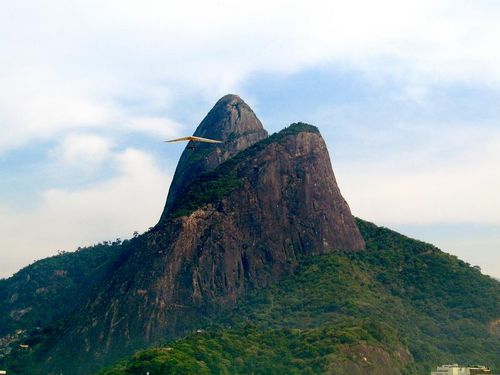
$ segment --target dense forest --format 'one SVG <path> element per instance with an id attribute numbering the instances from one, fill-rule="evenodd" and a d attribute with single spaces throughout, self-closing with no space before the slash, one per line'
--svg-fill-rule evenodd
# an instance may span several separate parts
<path id="1" fill-rule="evenodd" d="M 488 332 L 488 322 L 498 318 L 500 307 L 500 283 L 487 276 L 482 275 L 478 269 L 428 244 L 408 238 L 395 232 L 358 219 L 358 224 L 367 243 L 367 250 L 359 253 L 336 253 L 302 259 L 295 275 L 271 287 L 251 293 L 230 316 L 221 317 L 213 324 L 199 329 L 186 337 L 141 352 L 103 371 L 99 375 L 117 375 L 147 373 L 158 374 L 288 374 L 347 373 L 352 370 L 359 370 L 359 356 L 363 355 L 364 370 L 371 374 L 385 373 L 424 374 L 438 364 L 454 362 L 464 363 L 481 363 L 500 370 L 500 338 Z"/>
<path id="2" fill-rule="evenodd" d="M 14 374 L 30 366 L 32 362 L 31 349 L 27 351 L 19 348 L 19 344 L 26 344 L 33 348 L 56 332 L 64 328 L 65 319 L 87 295 L 93 286 L 100 282 L 105 275 L 115 264 L 120 259 L 120 255 L 127 253 L 131 240 L 122 241 L 117 239 L 113 241 L 107 241 L 92 246 L 80 248 L 74 252 L 67 252 L 61 251 L 58 255 L 40 260 L 20 270 L 10 278 L 0 280 L 0 354 L 0 366 L 12 369 Z M 39 373 L 34 365 L 30 373 Z"/>
<path id="3" fill-rule="evenodd" d="M 61 251 L 58 255 L 40 260 L 22 269 L 9 279 L 0 279 L 0 298 L 3 302 L 0 306 L 0 336 L 13 332 L 19 328 L 28 330 L 43 326 L 63 316 L 74 308 L 79 301 L 75 296 L 83 296 L 85 290 L 89 288 L 104 275 L 112 263 L 128 244 L 129 240 L 122 241 L 118 239 L 114 241 L 108 241 L 88 247 L 80 248 L 74 252 L 67 252 Z"/>

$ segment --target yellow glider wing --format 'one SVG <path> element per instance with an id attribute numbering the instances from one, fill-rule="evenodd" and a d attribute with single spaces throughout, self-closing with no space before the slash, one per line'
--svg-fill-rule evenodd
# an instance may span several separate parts
<path id="1" fill-rule="evenodd" d="M 164 141 L 168 143 L 169 143 L 185 141 L 206 142 L 209 143 L 223 143 L 222 141 L 205 138 L 193 136 L 186 136 L 188 137 L 184 137 L 170 140 Z"/>

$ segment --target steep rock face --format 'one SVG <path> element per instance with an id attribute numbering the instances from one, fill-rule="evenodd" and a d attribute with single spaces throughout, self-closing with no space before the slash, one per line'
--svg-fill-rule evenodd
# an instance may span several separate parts
<path id="1" fill-rule="evenodd" d="M 163 220 L 174 203 L 178 195 L 199 175 L 214 169 L 223 162 L 236 154 L 268 136 L 267 131 L 263 128 L 262 124 L 250 107 L 239 97 L 235 95 L 226 95 L 220 99 L 199 125 L 194 134 L 196 136 L 224 141 L 223 145 L 197 142 L 190 142 L 186 147 L 180 159 L 170 188 L 165 207 L 161 220 Z"/>
<path id="2" fill-rule="evenodd" d="M 315 127 L 298 125 L 258 143 L 216 169 L 211 181 L 237 179 L 238 184 L 223 196 L 206 194 L 209 198 L 188 214 L 176 217 L 175 213 L 182 209 L 182 201 L 172 207 L 172 213 L 151 231 L 135 240 L 134 250 L 123 256 L 114 268 L 109 280 L 101 285 L 70 324 L 69 328 L 47 354 L 49 367 L 73 373 L 85 372 L 85 365 L 105 363 L 134 350 L 160 340 L 177 335 L 203 324 L 203 319 L 234 305 L 238 298 L 251 286 L 264 286 L 294 271 L 297 257 L 304 255 L 321 254 L 341 249 L 356 251 L 364 248 L 364 242 L 349 209 L 337 186 L 324 141 Z M 189 196 L 208 180 L 197 179 L 187 188 L 185 195 Z M 76 358 L 81 365 L 77 371 L 73 366 L 66 368 L 64 358 Z"/>

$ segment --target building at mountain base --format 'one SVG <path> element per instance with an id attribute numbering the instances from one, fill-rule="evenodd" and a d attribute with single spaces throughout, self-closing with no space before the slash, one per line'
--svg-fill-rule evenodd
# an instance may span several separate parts
<path id="1" fill-rule="evenodd" d="M 464 367 L 460 366 L 457 364 L 450 365 L 446 365 L 438 366 L 436 370 L 431 372 L 431 375 L 466 375 L 487 374 L 493 375 L 490 369 L 484 366 L 480 366 Z"/>

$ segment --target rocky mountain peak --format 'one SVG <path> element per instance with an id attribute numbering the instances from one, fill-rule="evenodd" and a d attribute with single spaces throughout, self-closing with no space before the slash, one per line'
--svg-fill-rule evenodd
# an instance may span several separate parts
<path id="1" fill-rule="evenodd" d="M 215 166 L 208 172 L 197 171 L 198 175 L 187 177 L 164 221 L 148 232 L 132 240 L 130 249 L 113 267 L 109 280 L 96 288 L 52 348 L 48 356 L 62 362 L 49 365 L 64 369 L 64 359 L 70 357 L 80 364 L 111 360 L 162 339 L 181 335 L 204 320 L 229 310 L 251 289 L 264 287 L 294 273 L 300 258 L 340 251 L 359 251 L 365 248 L 365 244 L 350 210 L 337 185 L 326 146 L 317 127 L 298 122 L 257 142 Z M 233 98 L 224 98 L 216 105 L 215 112 L 225 112 L 232 125 L 244 117 L 232 109 Z M 200 127 L 214 115 L 211 111 Z M 242 113 L 247 111 L 242 104 L 237 103 Z M 73 368 L 67 368 L 68 373 L 75 373 Z M 222 124 L 225 130 L 230 126 Z"/>
<path id="2" fill-rule="evenodd" d="M 89 374 L 92 365 L 105 363 L 164 339 L 176 337 L 234 307 L 247 292 L 270 285 L 295 272 L 299 258 L 339 251 L 359 251 L 365 249 L 365 243 L 350 210 L 337 185 L 326 145 L 318 129 L 312 125 L 296 123 L 270 136 L 247 104 L 237 96 L 227 95 L 219 100 L 198 127 L 194 135 L 223 140 L 222 144 L 197 144 L 186 147 L 179 162 L 160 223 L 149 231 L 131 240 L 100 282 L 94 286 L 53 342 L 45 347 L 46 366 L 64 373 Z"/>
<path id="3" fill-rule="evenodd" d="M 198 136 L 207 137 L 214 137 L 227 138 L 231 136 L 244 136 L 250 133 L 260 133 L 265 132 L 262 124 L 253 111 L 238 95 L 229 94 L 220 98 L 197 128 L 194 134 Z M 233 141 L 233 138 L 228 141 Z"/>
<path id="4" fill-rule="evenodd" d="M 160 222 L 164 221 L 180 193 L 195 179 L 200 175 L 214 169 L 219 165 L 236 154 L 268 136 L 267 132 L 260 121 L 250 107 L 237 95 L 228 94 L 221 98 L 209 112 L 193 134 L 200 137 L 222 140 L 223 144 L 195 143 L 190 142 L 186 147 L 179 161 L 169 192 L 164 210 L 161 217 Z"/>

